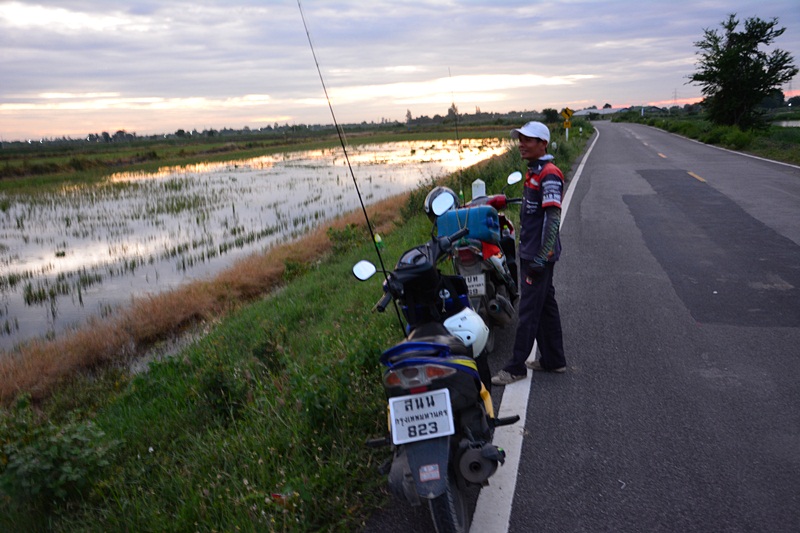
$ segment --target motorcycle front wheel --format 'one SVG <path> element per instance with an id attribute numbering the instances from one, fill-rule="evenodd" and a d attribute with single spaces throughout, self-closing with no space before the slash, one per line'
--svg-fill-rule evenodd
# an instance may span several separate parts
<path id="1" fill-rule="evenodd" d="M 461 489 L 458 484 L 451 470 L 448 474 L 446 489 L 441 495 L 429 501 L 430 510 L 436 533 L 466 533 L 469 531 L 470 521 L 469 511 L 466 499 Z"/>

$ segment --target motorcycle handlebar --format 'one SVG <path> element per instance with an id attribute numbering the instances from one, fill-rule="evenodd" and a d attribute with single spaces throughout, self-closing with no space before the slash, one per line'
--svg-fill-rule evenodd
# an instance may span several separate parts
<path id="1" fill-rule="evenodd" d="M 503 194 L 497 194 L 495 195 L 478 197 L 467 203 L 464 207 L 472 207 L 484 205 L 488 205 L 493 207 L 499 211 L 505 208 L 509 204 L 521 204 L 524 198 L 510 198 Z"/>
<path id="2" fill-rule="evenodd" d="M 448 237 L 451 242 L 462 238 L 469 234 L 469 227 L 459 229 L 457 232 L 456 232 Z"/>
<path id="3" fill-rule="evenodd" d="M 465 227 L 448 236 L 440 237 L 438 240 L 438 253 L 434 253 L 435 257 L 435 262 L 437 262 L 441 256 L 440 254 L 448 254 L 453 246 L 453 243 L 468 235 L 469 231 L 469 227 Z"/>
<path id="4" fill-rule="evenodd" d="M 384 312 L 386 308 L 392 300 L 392 296 L 389 292 L 385 292 L 381 299 L 375 304 L 375 309 L 379 312 Z"/>

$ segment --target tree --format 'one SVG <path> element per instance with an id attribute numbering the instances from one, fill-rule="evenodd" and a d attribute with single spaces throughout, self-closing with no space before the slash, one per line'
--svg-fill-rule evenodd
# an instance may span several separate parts
<path id="1" fill-rule="evenodd" d="M 545 122 L 550 123 L 559 122 L 559 113 L 556 109 L 552 108 L 546 108 L 542 110 L 542 113 L 545 117 Z"/>
<path id="2" fill-rule="evenodd" d="M 760 119 L 755 109 L 761 101 L 794 77 L 799 72 L 789 52 L 774 48 L 770 54 L 758 48 L 762 45 L 768 46 L 784 33 L 786 28 L 777 28 L 778 20 L 764 21 L 757 17 L 746 19 L 743 32 L 736 32 L 739 22 L 734 13 L 720 25 L 725 30 L 723 35 L 714 30 L 704 29 L 704 39 L 693 44 L 699 49 L 699 70 L 689 77 L 690 81 L 702 86 L 702 92 L 705 97 L 703 103 L 709 118 L 714 123 L 724 125 L 736 125 L 744 129 L 757 125 Z"/>
<path id="3" fill-rule="evenodd" d="M 759 103 L 759 108 L 770 109 L 774 109 L 781 108 L 785 106 L 785 97 L 782 91 L 778 90 L 773 91 L 765 98 Z"/>
<path id="4" fill-rule="evenodd" d="M 458 109 L 455 103 L 452 103 L 452 104 L 448 110 L 447 116 L 448 118 L 453 120 L 457 120 L 458 116 Z"/>

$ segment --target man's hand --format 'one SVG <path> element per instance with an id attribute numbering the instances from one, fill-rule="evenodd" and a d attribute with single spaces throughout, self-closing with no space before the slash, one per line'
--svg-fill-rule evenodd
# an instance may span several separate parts
<path id="1" fill-rule="evenodd" d="M 540 258 L 536 258 L 529 264 L 527 273 L 525 281 L 528 285 L 532 285 L 535 281 L 539 279 L 545 270 L 546 264 L 546 260 Z"/>

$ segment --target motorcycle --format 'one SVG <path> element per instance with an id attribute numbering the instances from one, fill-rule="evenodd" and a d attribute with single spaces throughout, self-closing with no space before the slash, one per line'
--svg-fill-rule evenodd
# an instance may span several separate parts
<path id="1" fill-rule="evenodd" d="M 367 441 L 368 447 L 393 446 L 392 457 L 380 470 L 388 476 L 388 485 L 395 495 L 415 506 L 427 502 L 437 533 L 469 531 L 470 517 L 464 492 L 467 488 L 485 486 L 505 457 L 505 451 L 492 444 L 494 427 L 516 423 L 520 416 L 495 418 L 491 397 L 479 377 L 475 358 L 482 355 L 489 329 L 477 313 L 470 308 L 466 284 L 461 276 L 446 276 L 439 271 L 437 263 L 449 256 L 454 242 L 468 233 L 466 228 L 449 235 L 431 236 L 430 240 L 403 253 L 393 270 L 385 273 L 384 294 L 374 307 L 382 313 L 393 300 L 400 306 L 405 317 L 407 334 L 404 340 L 383 352 L 379 361 L 386 367 L 382 381 L 388 402 L 388 436 Z M 361 261 L 353 267 L 353 273 L 362 281 L 368 279 L 378 271 L 370 261 Z M 440 214 L 453 206 L 442 201 L 436 209 Z"/>
<path id="2" fill-rule="evenodd" d="M 438 231 L 442 234 L 448 234 L 465 227 L 469 230 L 468 235 L 457 242 L 452 251 L 453 270 L 465 278 L 468 285 L 471 305 L 490 327 L 490 334 L 485 351 L 490 352 L 494 349 L 494 328 L 510 325 L 513 321 L 515 304 L 518 297 L 515 227 L 503 210 L 510 204 L 522 204 L 522 198 L 507 198 L 504 186 L 503 193 L 487 196 L 483 190 L 463 207 L 448 211 L 436 218 Z M 521 172 L 515 172 L 508 176 L 506 187 L 517 183 L 522 180 Z"/>

